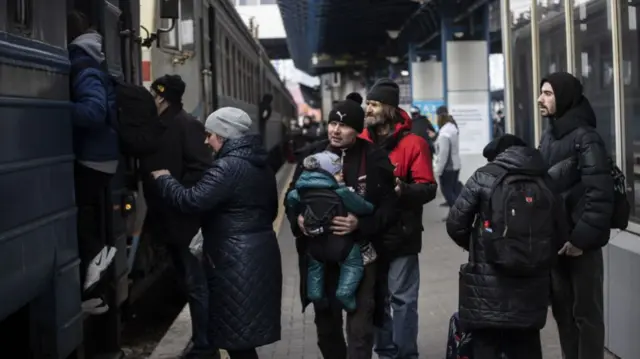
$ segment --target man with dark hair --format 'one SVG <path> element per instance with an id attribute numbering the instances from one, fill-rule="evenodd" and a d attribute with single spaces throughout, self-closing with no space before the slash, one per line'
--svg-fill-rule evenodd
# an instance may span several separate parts
<path id="1" fill-rule="evenodd" d="M 604 269 L 602 247 L 609 242 L 612 215 L 614 208 L 614 185 L 611 173 L 612 167 L 607 149 L 603 140 L 596 130 L 596 115 L 588 100 L 583 94 L 583 87 L 579 80 L 568 72 L 552 73 L 541 81 L 541 93 L 538 100 L 541 115 L 549 119 L 549 126 L 543 134 L 539 147 L 557 191 L 563 196 L 571 224 L 571 233 L 565 239 L 558 265 L 552 273 L 552 311 L 558 326 L 560 340 L 564 359 L 603 359 L 605 336 L 603 287 Z"/>
<path id="2" fill-rule="evenodd" d="M 399 108 L 399 87 L 392 79 L 381 79 L 376 82 L 367 95 L 366 121 L 367 127 L 360 136 L 373 142 L 386 151 L 395 169 L 396 185 L 395 190 L 399 200 L 396 209 L 400 214 L 400 219 L 383 236 L 382 240 L 375 245 L 382 259 L 380 264 L 382 277 L 387 280 L 385 314 L 383 326 L 376 335 L 376 351 L 380 358 L 408 359 L 418 357 L 418 301 L 420 276 L 418 255 L 422 247 L 422 222 L 423 206 L 435 197 L 437 186 L 433 174 L 431 153 L 428 144 L 424 138 L 411 133 L 411 119 L 405 111 Z"/>
<path id="3" fill-rule="evenodd" d="M 351 235 L 359 246 L 363 257 L 364 273 L 356 294 L 356 309 L 346 315 L 346 344 L 345 342 L 343 324 L 343 306 L 335 297 L 339 276 L 339 265 L 331 262 L 325 266 L 325 293 L 327 301 L 314 303 L 315 320 L 318 336 L 318 345 L 325 359 L 371 359 L 373 347 L 374 323 L 374 310 L 378 303 L 374 299 L 377 271 L 376 254 L 371 244 L 379 241 L 380 233 L 384 233 L 390 224 L 396 222 L 395 208 L 397 199 L 394 193 L 393 168 L 386 154 L 367 140 L 357 137 L 364 127 L 364 112 L 360 104 L 351 100 L 337 102 L 328 119 L 328 139 L 314 143 L 299 151 L 300 159 L 327 150 L 340 156 L 342 163 L 342 178 L 346 186 L 351 188 L 375 207 L 371 215 L 356 216 L 350 213 L 346 216 L 334 216 L 330 229 L 332 234 L 340 236 Z M 307 296 L 307 272 L 309 256 L 309 242 L 317 240 L 306 233 L 304 216 L 301 208 L 289 207 L 286 212 L 296 241 L 301 273 L 300 287 L 303 310 L 309 303 Z M 301 163 L 295 172 L 290 191 L 303 170 Z"/>
<path id="4" fill-rule="evenodd" d="M 183 110 L 182 99 L 186 85 L 179 75 L 165 75 L 152 82 L 151 91 L 154 97 L 160 120 L 165 129 L 159 140 L 158 150 L 153 154 L 140 158 L 140 166 L 143 177 L 144 194 L 148 210 L 144 225 L 144 233 L 154 240 L 165 243 L 173 259 L 174 264 L 186 287 L 192 322 L 192 347 L 185 357 L 190 359 L 205 358 L 215 352 L 214 344 L 208 341 L 208 293 L 203 266 L 200 260 L 190 250 L 189 246 L 200 227 L 200 217 L 192 214 L 184 214 L 174 209 L 163 201 L 150 172 L 166 168 L 183 186 L 191 187 L 199 181 L 212 162 L 212 153 L 204 142 L 206 135 L 203 124 Z"/>
<path id="5" fill-rule="evenodd" d="M 116 247 L 107 246 L 107 230 L 100 225 L 109 221 L 106 212 L 110 207 L 109 200 L 110 196 L 109 187 L 112 177 L 117 171 L 120 154 L 118 136 L 114 128 L 115 114 L 115 92 L 108 77 L 100 68 L 104 65 L 105 57 L 102 51 L 102 36 L 93 30 L 87 16 L 79 12 L 74 12 L 68 15 L 69 55 L 71 66 L 70 80 L 71 89 L 73 136 L 73 146 L 76 159 L 74 175 L 76 204 L 78 208 L 78 245 L 81 262 L 81 276 L 86 297 L 91 297 L 90 292 L 114 259 Z M 83 302 L 83 309 L 92 314 L 102 314 L 109 309 L 101 298 L 89 298 Z"/>

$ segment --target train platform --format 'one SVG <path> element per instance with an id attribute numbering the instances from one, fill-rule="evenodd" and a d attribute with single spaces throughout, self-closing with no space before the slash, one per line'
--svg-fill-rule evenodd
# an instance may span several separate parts
<path id="1" fill-rule="evenodd" d="M 446 216 L 448 209 L 438 205 L 444 201 L 440 194 L 437 198 L 425 206 L 423 221 L 425 229 L 423 236 L 423 250 L 420 255 L 421 275 L 419 304 L 420 326 L 419 352 L 422 359 L 443 359 L 445 356 L 448 322 L 452 313 L 457 310 L 458 272 L 459 267 L 467 258 L 467 254 L 453 243 L 447 235 L 442 219 Z M 313 322 L 314 315 L 312 305 L 302 314 L 298 287 L 299 281 L 295 244 L 288 222 L 281 214 L 273 225 L 277 231 L 283 262 L 282 338 L 279 342 L 258 349 L 260 359 L 323 359 L 317 347 L 316 329 Z M 177 359 L 185 348 L 191 335 L 188 309 L 185 307 L 149 359 Z M 544 359 L 561 359 L 561 353 L 554 321 L 550 315 L 542 336 Z M 289 181 L 293 173 L 279 175 Z M 228 358 L 224 352 L 222 358 Z"/>

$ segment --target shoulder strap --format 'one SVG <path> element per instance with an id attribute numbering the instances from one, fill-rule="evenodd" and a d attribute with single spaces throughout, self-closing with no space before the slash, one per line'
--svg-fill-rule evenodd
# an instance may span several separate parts
<path id="1" fill-rule="evenodd" d="M 486 209 L 483 219 L 491 221 L 492 209 L 492 198 L 494 193 L 497 188 L 502 182 L 506 176 L 509 172 L 505 169 L 493 163 L 490 163 L 481 168 L 482 172 L 488 173 L 497 176 L 491 187 L 489 192 L 489 196 Z"/>

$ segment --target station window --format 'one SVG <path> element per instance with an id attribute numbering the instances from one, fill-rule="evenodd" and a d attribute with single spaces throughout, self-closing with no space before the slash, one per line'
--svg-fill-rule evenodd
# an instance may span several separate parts
<path id="1" fill-rule="evenodd" d="M 630 199 L 632 206 L 632 220 L 640 224 L 640 69 L 640 35 L 638 31 L 638 22 L 640 18 L 640 4 L 630 4 L 622 2 L 621 15 L 621 27 L 623 58 L 621 70 L 624 84 L 624 110 L 626 153 L 626 166 L 627 186 L 632 188 L 632 195 Z"/>
<path id="2" fill-rule="evenodd" d="M 533 80 L 532 67 L 531 44 L 531 33 L 530 2 L 512 1 L 510 7 L 513 18 L 513 22 L 512 29 L 514 42 L 513 51 L 513 57 L 514 61 L 513 66 L 515 72 L 514 77 L 514 96 L 515 134 L 524 139 L 529 143 L 536 143 L 534 132 L 534 112 L 536 108 L 533 103 L 532 84 Z"/>
<path id="3" fill-rule="evenodd" d="M 7 5 L 7 13 L 9 16 L 8 20 L 11 26 L 10 30 L 26 35 L 30 33 L 33 15 L 33 0 L 8 0 Z"/>

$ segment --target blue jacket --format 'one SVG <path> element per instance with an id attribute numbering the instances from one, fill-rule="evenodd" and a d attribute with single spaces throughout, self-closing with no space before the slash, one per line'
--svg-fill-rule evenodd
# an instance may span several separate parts
<path id="1" fill-rule="evenodd" d="M 72 115 L 74 151 L 77 160 L 101 162 L 119 160 L 119 149 L 118 136 L 114 126 L 116 118 L 115 89 L 110 80 L 107 73 L 100 68 L 105 59 L 102 49 L 102 37 L 97 33 L 86 33 L 75 39 L 68 47 L 71 66 L 71 99 L 73 103 Z"/>
<path id="2" fill-rule="evenodd" d="M 287 194 L 287 206 L 294 209 L 300 202 L 299 189 L 307 189 L 311 188 L 320 189 L 334 189 L 336 193 L 340 196 L 347 211 L 357 216 L 371 214 L 374 208 L 372 204 L 366 201 L 363 197 L 352 191 L 348 187 L 339 185 L 335 178 L 331 177 L 327 174 L 319 171 L 308 171 L 304 170 L 295 184 L 295 188 Z"/>

